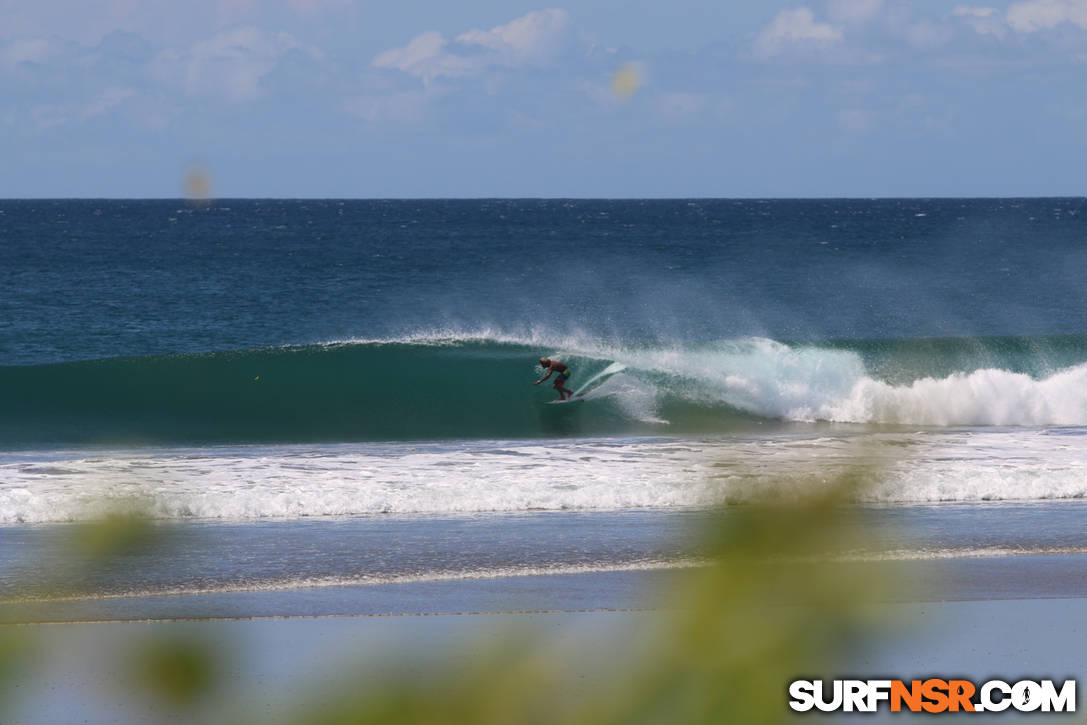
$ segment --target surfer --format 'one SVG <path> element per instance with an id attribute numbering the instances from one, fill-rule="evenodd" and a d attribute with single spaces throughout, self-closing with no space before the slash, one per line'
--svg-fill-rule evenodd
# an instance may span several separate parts
<path id="1" fill-rule="evenodd" d="M 539 365 L 547 370 L 547 373 L 541 378 L 533 383 L 537 385 L 546 380 L 555 372 L 556 378 L 553 387 L 559 394 L 559 400 L 566 400 L 568 395 L 572 396 L 574 391 L 567 389 L 564 384 L 571 374 L 570 368 L 562 362 L 550 360 L 548 357 L 541 357 L 539 361 Z"/>

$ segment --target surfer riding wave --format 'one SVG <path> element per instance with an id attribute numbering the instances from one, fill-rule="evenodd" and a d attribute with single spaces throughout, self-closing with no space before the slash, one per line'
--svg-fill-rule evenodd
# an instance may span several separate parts
<path id="1" fill-rule="evenodd" d="M 541 378 L 532 384 L 537 385 L 551 377 L 553 373 L 557 375 L 553 386 L 559 395 L 559 400 L 566 400 L 568 396 L 572 398 L 574 391 L 565 387 L 565 383 L 569 378 L 572 372 L 567 365 L 559 361 L 550 359 L 546 357 L 541 357 L 539 361 L 539 365 L 547 370 L 546 374 Z"/>

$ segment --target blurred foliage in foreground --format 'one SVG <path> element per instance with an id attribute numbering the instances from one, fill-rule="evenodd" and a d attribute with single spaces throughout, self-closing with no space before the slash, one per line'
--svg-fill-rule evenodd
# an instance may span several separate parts
<path id="1" fill-rule="evenodd" d="M 330 725 L 346 723 L 460 723 L 506 725 L 513 723 L 770 723 L 788 720 L 787 687 L 792 678 L 833 674 L 837 657 L 862 641 L 866 631 L 861 606 L 885 591 L 872 569 L 833 561 L 835 554 L 855 549 L 864 533 L 841 498 L 872 471 L 856 471 L 809 500 L 728 507 L 706 532 L 708 561 L 680 578 L 679 607 L 646 615 L 591 615 L 625 617 L 617 631 L 596 641 L 590 632 L 585 648 L 614 648 L 614 654 L 572 661 L 576 648 L 551 647 L 540 630 L 510 631 L 494 645 L 481 642 L 469 652 L 443 652 L 424 661 L 388 652 L 389 664 L 375 672 L 363 662 L 342 664 L 340 684 L 291 693 L 275 712 L 247 712 L 246 700 L 232 689 L 231 666 L 244 666 L 242 644 L 165 633 L 162 625 L 149 625 L 146 634 L 117 651 L 123 662 L 112 664 L 127 687 L 118 694 L 146 704 L 142 711 L 163 722 L 272 722 Z M 146 547 L 156 528 L 124 515 L 79 529 L 72 542 L 85 554 L 89 547 L 108 566 L 129 547 Z M 0 627 L 0 697 L 8 701 L 13 673 L 33 659 L 35 627 Z M 592 688 L 577 679 L 593 666 Z M 379 656 L 366 651 L 367 662 Z"/>

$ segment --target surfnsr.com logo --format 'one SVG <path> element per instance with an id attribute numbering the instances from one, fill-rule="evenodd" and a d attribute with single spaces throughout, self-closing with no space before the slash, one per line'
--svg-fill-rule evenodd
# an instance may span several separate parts
<path id="1" fill-rule="evenodd" d="M 807 712 L 814 709 L 824 712 L 875 712 L 882 707 L 894 712 L 903 711 L 933 713 L 958 712 L 998 712 L 1011 709 L 1023 712 L 1076 712 L 1076 680 L 1066 680 L 1058 686 L 1053 680 L 1023 680 L 1013 683 L 994 679 L 980 684 L 965 680 L 931 678 L 906 682 L 899 680 L 795 680 L 789 685 L 790 708 L 798 712 Z"/>

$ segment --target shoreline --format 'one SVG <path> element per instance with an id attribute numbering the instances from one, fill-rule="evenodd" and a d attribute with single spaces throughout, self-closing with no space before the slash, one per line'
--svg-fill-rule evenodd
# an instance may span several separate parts
<path id="1" fill-rule="evenodd" d="M 190 593 L 127 597 L 73 598 L 0 603 L 0 623 L 163 621 L 220 621 L 334 617 L 451 616 L 472 614 L 670 611 L 685 606 L 678 594 L 692 572 L 690 568 L 636 569 L 447 580 L 281 589 Z M 1012 602 L 1087 599 L 1087 554 L 1043 554 L 985 558 L 949 558 L 903 561 L 838 562 L 824 565 L 831 570 L 895 582 L 875 600 L 886 605 L 994 601 Z M 787 576 L 805 563 L 779 564 L 781 573 Z M 784 600 L 766 604 L 786 606 L 803 602 Z"/>

